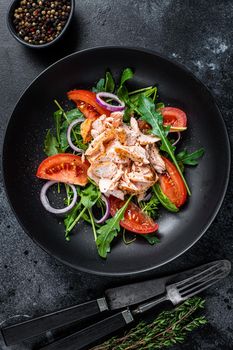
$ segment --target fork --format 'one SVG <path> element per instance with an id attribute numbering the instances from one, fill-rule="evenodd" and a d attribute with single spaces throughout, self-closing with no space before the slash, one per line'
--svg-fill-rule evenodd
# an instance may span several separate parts
<path id="1" fill-rule="evenodd" d="M 107 336 L 123 328 L 134 321 L 134 316 L 136 316 L 143 313 L 157 305 L 165 301 L 171 301 L 174 306 L 197 294 L 209 287 L 228 275 L 231 269 L 231 263 L 227 260 L 221 260 L 205 270 L 181 281 L 166 286 L 166 294 L 159 298 L 142 304 L 131 311 L 129 308 L 102 320 L 84 329 L 52 343 L 40 349 L 43 350 L 79 350 L 98 341 Z"/>

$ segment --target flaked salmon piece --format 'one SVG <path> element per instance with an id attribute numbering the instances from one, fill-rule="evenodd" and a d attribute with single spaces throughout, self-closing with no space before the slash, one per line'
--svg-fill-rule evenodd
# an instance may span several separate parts
<path id="1" fill-rule="evenodd" d="M 152 186 L 154 185 L 155 181 L 147 181 L 149 182 L 144 183 L 146 182 L 138 182 L 134 184 L 136 185 L 138 192 L 136 193 L 142 193 L 146 191 Z"/>
<path id="2" fill-rule="evenodd" d="M 105 193 L 106 196 L 109 197 L 111 195 L 122 200 L 124 200 L 124 195 L 125 195 L 123 191 L 118 189 L 114 189 L 116 190 L 112 190 Z"/>
<path id="3" fill-rule="evenodd" d="M 137 195 L 145 192 L 156 182 L 152 181 L 146 183 L 142 182 L 132 183 L 134 182 L 127 183 L 126 181 L 122 180 L 120 180 L 119 187 L 122 190 L 128 193 Z"/>
<path id="4" fill-rule="evenodd" d="M 92 135 L 93 137 L 94 138 L 99 135 L 103 132 L 104 132 L 105 128 L 103 122 L 106 118 L 106 117 L 107 116 L 103 115 L 101 116 L 95 120 L 92 124 L 92 129 L 91 133 L 93 134 L 93 132 L 96 134 Z M 94 136 L 95 135 L 97 136 Z"/>
<path id="5" fill-rule="evenodd" d="M 110 117 L 109 116 L 106 120 L 107 122 L 109 118 L 113 118 L 112 119 L 112 123 L 111 121 L 113 127 L 116 128 L 117 128 L 123 124 L 123 120 L 124 112 L 118 112 L 120 111 L 111 113 Z"/>
<path id="6" fill-rule="evenodd" d="M 121 156 L 116 152 L 115 148 L 117 147 L 121 147 L 121 145 L 120 141 L 115 139 L 115 140 L 109 142 L 107 146 L 106 147 L 106 153 L 103 157 L 106 159 L 110 160 L 117 164 L 125 164 L 125 165 L 129 164 L 130 161 L 129 158 Z"/>
<path id="7" fill-rule="evenodd" d="M 156 136 L 150 135 L 141 134 L 137 139 L 137 140 L 141 146 L 142 145 L 153 144 L 161 140 L 160 139 L 160 138 Z"/>
<path id="8" fill-rule="evenodd" d="M 93 122 L 92 127 L 91 133 L 93 137 L 94 138 L 101 134 L 102 133 L 108 128 L 117 128 L 122 125 L 123 121 L 123 113 L 121 112 L 114 112 L 108 117 L 105 115 L 100 116 L 100 117 Z"/>
<path id="9" fill-rule="evenodd" d="M 111 179 L 104 178 L 100 178 L 102 179 L 99 179 L 99 186 L 100 192 L 106 194 L 104 193 L 108 192 L 112 182 Z"/>
<path id="10" fill-rule="evenodd" d="M 134 173 L 143 175 L 146 180 L 150 181 L 154 180 L 155 182 L 158 181 L 158 177 L 156 173 L 157 172 L 154 172 L 152 167 L 149 165 L 139 165 L 139 164 L 134 162 L 132 165 L 131 172 Z"/>
<path id="11" fill-rule="evenodd" d="M 116 190 L 118 186 L 118 182 L 123 174 L 123 172 L 121 168 L 119 168 L 115 173 L 113 177 L 111 179 L 103 178 L 100 179 L 99 182 L 100 191 L 103 193 L 107 193 L 105 192 Z"/>
<path id="12" fill-rule="evenodd" d="M 130 158 L 132 161 L 141 162 L 144 164 L 149 164 L 148 156 L 146 150 L 142 147 L 139 145 L 135 145 L 137 146 L 119 146 L 115 147 L 115 152 L 121 156 Z"/>
<path id="13" fill-rule="evenodd" d="M 137 136 L 137 142 L 142 145 L 152 144 L 156 142 L 160 141 L 160 138 L 156 136 L 152 135 L 148 135 L 144 134 L 141 132 L 139 127 L 138 122 L 134 117 L 131 117 L 130 122 L 131 127 L 133 131 Z"/>
<path id="14" fill-rule="evenodd" d="M 122 127 L 125 133 L 126 137 L 125 144 L 128 146 L 132 146 L 136 145 L 138 135 L 134 132 L 130 126 L 126 125 L 125 125 Z"/>
<path id="15" fill-rule="evenodd" d="M 80 132 L 83 139 L 83 143 L 86 143 L 91 141 L 92 140 L 92 136 L 91 132 L 92 128 L 92 125 L 94 121 L 93 119 L 86 119 L 82 124 L 81 122 L 80 128 Z"/>
<path id="16" fill-rule="evenodd" d="M 115 137 L 115 133 L 114 129 L 108 129 L 106 130 L 95 138 L 91 143 L 85 153 L 86 156 L 91 156 L 99 152 L 100 152 L 104 153 L 105 149 L 105 145 L 104 144 L 114 139 Z"/>
<path id="17" fill-rule="evenodd" d="M 128 192 L 126 193 L 134 194 L 138 193 L 138 190 L 136 186 L 131 182 L 127 182 L 123 180 L 120 180 L 118 188 L 122 190 Z"/>
<path id="18" fill-rule="evenodd" d="M 148 171 L 146 174 L 142 172 L 135 172 L 131 171 L 133 172 L 128 173 L 128 178 L 133 182 L 143 182 L 145 183 L 153 181 L 155 182 L 156 178 L 154 173 L 152 171 Z"/>
<path id="19" fill-rule="evenodd" d="M 99 177 L 96 176 L 93 171 L 93 165 L 92 165 L 88 168 L 87 173 L 88 177 L 92 179 L 98 186 L 99 183 Z"/>
<path id="20" fill-rule="evenodd" d="M 118 168 L 115 163 L 109 161 L 107 162 L 101 162 L 94 164 L 92 164 L 92 168 L 95 175 L 101 178 L 107 178 L 112 179 L 116 173 L 118 169 Z"/>
<path id="21" fill-rule="evenodd" d="M 155 144 L 151 145 L 150 145 L 147 150 L 149 155 L 149 159 L 151 164 L 156 171 L 156 172 L 160 173 L 164 172 L 166 168 L 163 160 L 159 153 L 159 151 Z"/>
<path id="22" fill-rule="evenodd" d="M 131 117 L 130 120 L 130 125 L 132 129 L 133 132 L 138 136 L 141 134 L 138 124 L 137 120 L 133 117 Z"/>

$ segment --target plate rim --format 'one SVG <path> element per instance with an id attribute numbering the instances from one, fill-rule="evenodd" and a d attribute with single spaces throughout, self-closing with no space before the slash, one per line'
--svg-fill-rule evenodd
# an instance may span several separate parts
<path id="1" fill-rule="evenodd" d="M 231 164 L 231 149 L 229 137 L 225 121 L 211 90 L 198 78 L 194 74 L 191 70 L 184 65 L 170 58 L 169 57 L 154 50 L 142 48 L 141 47 L 116 45 L 96 46 L 76 51 L 56 61 L 40 72 L 22 92 L 16 102 L 10 116 L 7 121 L 3 135 L 3 140 L 1 150 L 2 158 L 1 163 L 2 171 L 3 185 L 9 205 L 20 226 L 23 230 L 32 240 L 38 246 L 49 255 L 68 267 L 73 269 L 77 272 L 79 271 L 93 275 L 109 277 L 118 277 L 137 276 L 154 271 L 160 267 L 166 265 L 179 257 L 185 253 L 198 242 L 210 227 L 217 215 L 223 203 L 227 190 L 229 184 Z M 73 56 L 79 55 L 88 52 L 93 52 L 106 49 L 113 50 L 122 49 L 136 51 L 156 56 L 179 68 L 185 72 L 207 91 L 208 97 L 219 114 L 227 146 L 226 148 L 228 153 L 226 177 L 223 191 L 217 205 L 208 222 L 204 227 L 198 237 L 191 242 L 187 247 L 183 249 L 173 257 L 154 266 L 131 272 L 106 272 L 83 267 L 78 267 L 51 252 L 39 242 L 33 238 L 33 236 L 24 225 L 16 212 L 10 199 L 6 184 L 6 177 L 4 164 L 5 160 L 4 154 L 6 145 L 5 141 L 12 117 L 20 101 L 24 95 L 41 76 L 54 66 L 64 61 Z"/>

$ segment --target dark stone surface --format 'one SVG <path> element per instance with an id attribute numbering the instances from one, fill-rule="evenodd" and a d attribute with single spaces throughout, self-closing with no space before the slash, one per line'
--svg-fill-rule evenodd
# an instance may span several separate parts
<path id="1" fill-rule="evenodd" d="M 6 27 L 5 18 L 8 2 L 0 1 L 0 89 L 1 93 L 0 102 L 0 135 L 2 140 L 7 121 L 19 96 L 31 81 L 46 67 L 65 55 L 81 49 L 104 45 L 128 45 L 153 49 L 185 65 L 211 89 L 223 114 L 232 142 L 233 136 L 232 114 L 233 64 L 232 52 L 233 20 L 233 4 L 231 0 L 198 1 L 152 0 L 120 0 L 116 1 L 106 0 L 76 0 L 76 15 L 71 29 L 64 40 L 55 49 L 44 51 L 33 51 L 20 46 L 10 35 Z M 22 230 L 16 221 L 5 196 L 1 178 L 0 183 L 0 299 L 0 323 L 14 315 L 38 315 L 101 295 L 105 287 L 120 282 L 109 278 L 92 276 L 76 272 L 62 265 L 37 247 Z M 183 349 L 233 349 L 233 274 L 203 294 L 206 299 L 206 315 L 210 323 L 202 329 L 192 333 L 183 345 L 174 346 L 172 350 Z M 153 275 L 160 275 L 180 270 L 213 260 L 225 258 L 232 260 L 233 254 L 232 221 L 233 223 L 232 204 L 233 187 L 231 179 L 224 203 L 216 219 L 202 239 L 183 256 L 156 271 Z M 6 348 L 0 339 L 0 349 L 24 350 L 35 348 L 36 341 Z"/>

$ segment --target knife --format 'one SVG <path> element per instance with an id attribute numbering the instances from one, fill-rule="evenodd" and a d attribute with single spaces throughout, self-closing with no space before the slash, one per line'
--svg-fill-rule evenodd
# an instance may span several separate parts
<path id="1" fill-rule="evenodd" d="M 80 350 L 97 342 L 117 331 L 121 330 L 127 325 L 132 324 L 138 314 L 142 314 L 159 304 L 165 301 L 170 301 L 174 306 L 203 291 L 218 282 L 229 274 L 231 270 L 231 263 L 227 260 L 221 260 L 210 264 L 210 266 L 204 270 L 197 272 L 186 278 L 167 285 L 163 294 L 149 301 L 144 302 L 135 307 L 131 310 L 128 308 L 102 320 L 88 327 L 40 348 L 40 350 Z"/>
<path id="2" fill-rule="evenodd" d="M 129 306 L 139 304 L 140 302 L 148 300 L 165 292 L 166 284 L 176 282 L 210 267 L 214 263 L 210 263 L 189 270 L 184 272 L 178 273 L 168 276 L 130 284 L 105 290 L 105 295 L 101 298 L 60 310 L 10 326 L 4 327 L 1 330 L 5 343 L 9 346 L 51 330 L 67 325 L 70 323 L 80 321 L 103 312 L 107 311 L 120 309 Z"/>

